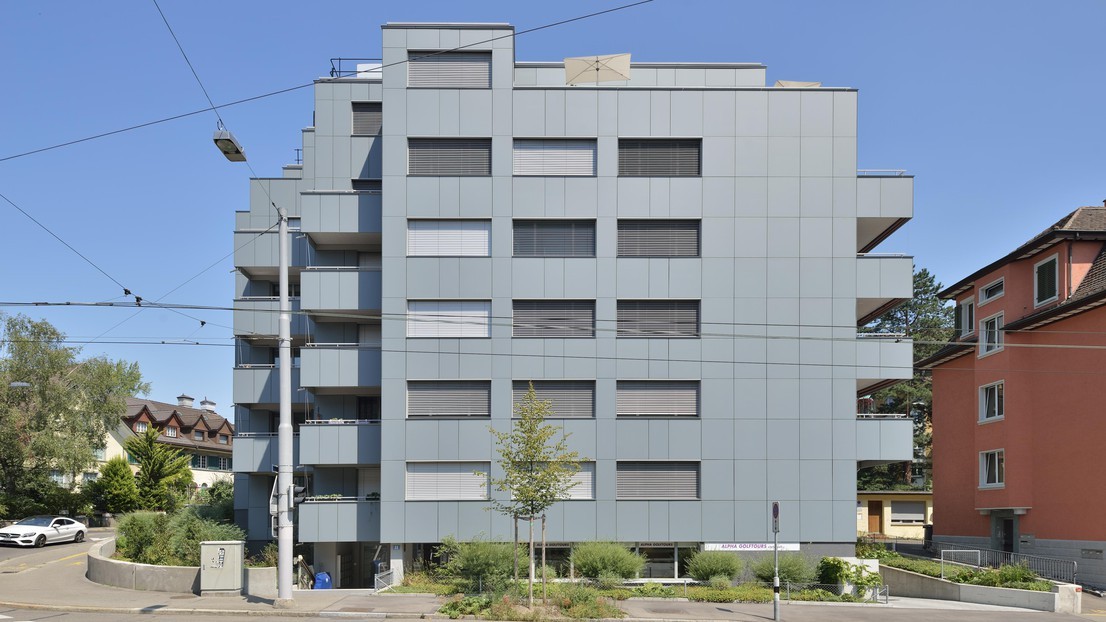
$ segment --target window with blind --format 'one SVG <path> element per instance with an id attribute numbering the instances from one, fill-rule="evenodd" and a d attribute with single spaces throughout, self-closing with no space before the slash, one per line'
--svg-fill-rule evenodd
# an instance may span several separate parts
<path id="1" fill-rule="evenodd" d="M 925 523 L 925 501 L 891 501 L 891 524 L 904 524 Z"/>
<path id="2" fill-rule="evenodd" d="M 664 300 L 625 301 L 619 300 L 617 304 L 617 338 L 694 338 L 699 336 L 699 301 Z"/>
<path id="3" fill-rule="evenodd" d="M 513 175 L 518 176 L 596 176 L 596 139 L 515 139 L 513 153 Z"/>
<path id="4" fill-rule="evenodd" d="M 407 336 L 414 338 L 485 338 L 490 336 L 490 319 L 491 305 L 490 301 L 457 301 L 433 300 L 431 301 L 408 301 L 407 328 Z"/>
<path id="5" fill-rule="evenodd" d="M 595 381 L 562 381 L 540 380 L 533 383 L 537 400 L 550 401 L 552 413 L 548 416 L 552 418 L 595 418 L 595 404 L 594 399 Z M 517 406 L 521 403 L 529 388 L 531 382 L 525 381 L 514 381 L 513 386 L 513 411 L 517 417 Z"/>
<path id="6" fill-rule="evenodd" d="M 475 138 L 409 138 L 409 161 L 408 176 L 491 176 L 491 139 Z"/>
<path id="7" fill-rule="evenodd" d="M 378 179 L 373 179 L 355 178 L 351 180 L 351 186 L 353 190 L 373 192 L 381 193 L 382 187 L 382 180 Z"/>
<path id="8" fill-rule="evenodd" d="M 490 381 L 408 381 L 407 402 L 407 418 L 490 418 Z"/>
<path id="9" fill-rule="evenodd" d="M 382 123 L 382 104 L 379 102 L 352 102 L 352 127 L 354 136 L 374 136 L 381 133 Z"/>
<path id="10" fill-rule="evenodd" d="M 1058 298 L 1058 257 L 1054 256 L 1034 265 L 1035 274 L 1035 285 L 1034 289 L 1035 295 L 1035 305 L 1041 305 L 1052 301 Z"/>
<path id="11" fill-rule="evenodd" d="M 616 387 L 616 417 L 669 417 L 694 418 L 699 416 L 699 381 L 618 381 Z"/>
<path id="12" fill-rule="evenodd" d="M 698 257 L 700 253 L 700 221 L 696 220 L 619 220 L 617 227 L 617 253 L 619 257 Z"/>
<path id="13" fill-rule="evenodd" d="M 595 302 L 590 300 L 514 300 L 513 305 L 513 337 L 520 338 L 594 338 Z"/>
<path id="14" fill-rule="evenodd" d="M 406 501 L 471 500 L 486 500 L 488 496 L 490 462 L 407 462 L 406 467 Z"/>
<path id="15" fill-rule="evenodd" d="M 595 462 L 582 462 L 578 464 L 578 470 L 570 479 L 572 486 L 568 491 L 565 500 L 595 500 Z"/>
<path id="16" fill-rule="evenodd" d="M 408 56 L 408 86 L 426 88 L 491 88 L 491 66 L 492 56 L 490 52 L 453 52 L 411 51 Z"/>
<path id="17" fill-rule="evenodd" d="M 701 139 L 619 139 L 619 176 L 628 177 L 697 177 L 701 175 Z"/>
<path id="18" fill-rule="evenodd" d="M 595 257 L 596 247 L 596 224 L 594 220 L 563 220 L 559 219 L 525 220 L 517 219 L 513 221 L 514 245 L 514 257 Z"/>
<path id="19" fill-rule="evenodd" d="M 462 256 L 487 257 L 490 255 L 490 236 L 491 222 L 487 220 L 407 220 L 407 256 L 435 256 L 439 257 Z"/>
<path id="20" fill-rule="evenodd" d="M 699 498 L 699 462 L 655 461 L 631 462 L 621 461 L 616 464 L 616 500 L 695 500 Z"/>

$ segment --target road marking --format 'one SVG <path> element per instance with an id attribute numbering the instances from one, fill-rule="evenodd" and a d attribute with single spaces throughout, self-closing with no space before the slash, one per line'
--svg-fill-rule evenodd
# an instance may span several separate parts
<path id="1" fill-rule="evenodd" d="M 88 554 L 85 552 L 80 553 L 64 557 L 52 561 L 55 562 L 64 561 L 78 557 L 82 557 Z M 46 563 L 52 563 L 51 561 Z"/>

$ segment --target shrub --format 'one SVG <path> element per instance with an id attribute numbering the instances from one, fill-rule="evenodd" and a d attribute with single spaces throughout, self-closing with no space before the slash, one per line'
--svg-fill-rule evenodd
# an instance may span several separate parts
<path id="1" fill-rule="evenodd" d="M 632 589 L 633 595 L 637 597 L 664 598 L 675 598 L 677 594 L 676 588 L 658 583 L 645 583 Z"/>
<path id="2" fill-rule="evenodd" d="M 779 576 L 781 583 L 805 583 L 810 582 L 814 575 L 813 569 L 804 557 L 799 554 L 792 553 L 779 555 Z M 764 556 L 753 564 L 751 568 L 755 577 L 762 582 L 769 583 L 773 581 L 774 575 L 774 561 L 772 556 Z"/>
<path id="3" fill-rule="evenodd" d="M 452 619 L 457 619 L 466 615 L 477 615 L 486 609 L 490 608 L 492 604 L 490 599 L 478 596 L 474 596 L 462 597 L 458 595 L 446 602 L 438 611 Z"/>
<path id="4" fill-rule="evenodd" d="M 202 518 L 194 510 L 188 509 L 173 515 L 168 523 L 168 546 L 173 565 L 200 566 L 200 543 L 204 541 L 229 541 L 244 540 L 245 533 L 235 525 Z"/>
<path id="5" fill-rule="evenodd" d="M 711 588 L 718 589 L 725 589 L 732 586 L 732 579 L 730 576 L 722 575 L 717 575 L 710 578 L 708 582 Z"/>
<path id="6" fill-rule="evenodd" d="M 932 577 L 941 577 L 941 565 L 937 562 L 932 561 L 902 557 L 885 559 L 880 562 L 887 566 L 921 574 Z"/>
<path id="7" fill-rule="evenodd" d="M 772 588 L 754 583 L 747 583 L 732 587 L 718 588 L 697 586 L 688 588 L 687 595 L 689 600 L 699 602 L 727 603 L 732 602 L 765 603 L 772 602 L 773 598 Z"/>
<path id="8" fill-rule="evenodd" d="M 623 583 L 623 577 L 613 572 L 603 571 L 599 573 L 596 581 L 599 588 L 605 590 L 611 590 L 621 587 Z"/>
<path id="9" fill-rule="evenodd" d="M 724 551 L 699 551 L 694 554 L 688 564 L 687 573 L 698 581 L 711 581 L 714 577 L 721 576 L 727 577 L 732 580 L 741 573 L 743 566 L 742 560 L 736 554 Z"/>
<path id="10" fill-rule="evenodd" d="M 249 567 L 276 567 L 278 564 L 278 544 L 274 541 L 270 541 L 255 555 L 247 557 L 246 564 Z"/>
<path id="11" fill-rule="evenodd" d="M 491 542 L 479 537 L 467 542 L 459 542 L 451 537 L 445 537 L 437 553 L 446 560 L 439 568 L 439 574 L 459 578 L 467 582 L 469 590 L 478 589 L 489 591 L 499 591 L 505 588 L 513 575 L 514 552 L 511 543 Z"/>
<path id="12" fill-rule="evenodd" d="M 95 508 L 104 512 L 119 514 L 130 512 L 138 508 L 139 504 L 139 495 L 134 476 L 125 458 L 119 455 L 100 466 L 100 476 L 88 484 L 89 495 Z"/>
<path id="13" fill-rule="evenodd" d="M 401 585 L 393 587 L 391 590 L 397 593 L 428 593 L 442 596 L 454 594 L 465 591 L 463 586 L 459 587 L 452 583 L 445 583 L 436 581 L 434 577 L 428 573 L 424 572 L 412 572 L 410 573 L 405 573 L 403 581 Z"/>
<path id="14" fill-rule="evenodd" d="M 198 566 L 200 558 L 200 542 L 216 540 L 244 540 L 244 533 L 237 526 L 200 518 L 193 510 L 186 510 L 171 516 L 152 512 L 138 512 L 126 515 L 120 522 L 117 532 L 117 554 L 133 562 L 160 565 Z"/>
<path id="15" fill-rule="evenodd" d="M 170 555 L 167 545 L 167 539 L 164 538 L 169 520 L 166 515 L 154 512 L 136 512 L 124 516 L 120 521 L 117 528 L 116 555 L 122 558 L 138 563 L 161 565 L 170 565 Z"/>
<path id="16" fill-rule="evenodd" d="M 817 588 L 815 589 L 806 589 L 796 592 L 790 593 L 790 599 L 796 601 L 815 601 L 826 602 L 841 601 L 840 596 L 824 589 Z"/>
<path id="17" fill-rule="evenodd" d="M 1001 583 L 1005 584 L 1019 582 L 1032 582 L 1038 579 L 1037 575 L 1029 569 L 1028 564 L 1024 564 L 1005 565 L 999 568 L 997 573 Z"/>
<path id="18" fill-rule="evenodd" d="M 840 558 L 834 557 L 823 557 L 817 567 L 818 582 L 822 584 L 833 585 L 842 583 L 849 579 L 852 573 L 851 564 Z"/>
<path id="19" fill-rule="evenodd" d="M 883 543 L 868 542 L 858 539 L 856 547 L 856 557 L 866 559 L 877 559 L 881 560 L 900 557 L 900 554 L 895 551 L 889 550 Z"/>
<path id="20" fill-rule="evenodd" d="M 615 575 L 621 578 L 632 578 L 638 575 L 644 567 L 645 561 L 643 556 L 635 554 L 626 547 L 620 544 L 607 542 L 587 542 L 576 545 L 571 551 L 571 559 L 577 573 L 584 577 L 597 578 L 604 574 Z"/>

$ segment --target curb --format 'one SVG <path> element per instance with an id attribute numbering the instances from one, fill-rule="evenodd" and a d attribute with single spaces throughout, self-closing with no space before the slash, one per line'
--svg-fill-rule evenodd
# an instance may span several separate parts
<path id="1" fill-rule="evenodd" d="M 50 605 L 0 601 L 0 607 L 9 607 L 15 609 L 43 611 L 54 611 L 70 613 L 98 613 L 128 615 L 177 615 L 271 617 L 306 618 L 311 617 L 381 619 L 429 619 L 442 616 L 435 614 L 368 612 L 332 612 L 320 610 L 284 610 L 280 609 L 260 610 L 180 608 L 159 607 L 133 608 L 80 606 Z"/>

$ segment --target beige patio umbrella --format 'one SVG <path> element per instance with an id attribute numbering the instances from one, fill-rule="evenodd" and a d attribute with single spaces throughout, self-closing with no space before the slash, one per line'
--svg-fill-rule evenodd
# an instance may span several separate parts
<path id="1" fill-rule="evenodd" d="M 619 54 L 564 58 L 564 62 L 566 77 L 566 84 L 595 83 L 606 81 L 621 81 L 630 79 L 630 53 Z"/>

